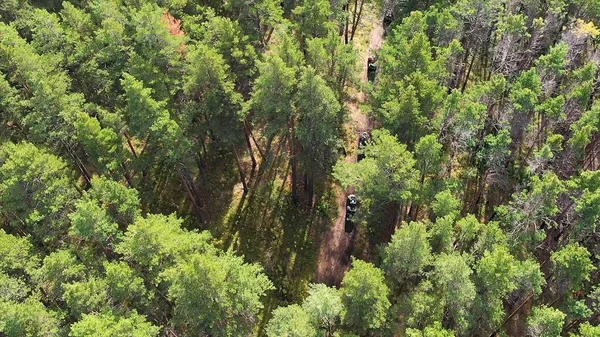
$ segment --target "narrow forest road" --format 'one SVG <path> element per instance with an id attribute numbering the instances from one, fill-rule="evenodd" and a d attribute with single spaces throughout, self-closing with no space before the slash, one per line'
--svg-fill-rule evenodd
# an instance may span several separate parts
<path id="1" fill-rule="evenodd" d="M 345 273 L 350 268 L 350 259 L 352 254 L 357 233 L 360 228 L 355 228 L 353 232 L 349 233 L 345 233 L 345 211 L 347 195 L 355 192 L 352 187 L 348 191 L 344 191 L 340 186 L 336 186 L 336 201 L 338 209 L 338 216 L 331 227 L 321 245 L 316 275 L 316 282 L 320 283 L 324 283 L 330 286 L 338 286 L 340 285 Z M 355 136 L 351 145 L 352 148 L 356 149 L 360 133 L 364 131 L 369 131 L 373 128 L 370 118 L 360 111 L 359 105 L 366 101 L 366 95 L 363 91 L 352 94 L 351 98 L 347 104 L 351 117 L 352 128 Z M 375 20 L 369 35 L 369 48 L 360 53 L 360 57 L 363 67 L 361 74 L 361 81 L 367 81 L 367 58 L 373 53 L 380 48 L 383 41 L 383 29 L 381 24 L 381 20 Z M 346 162 L 356 162 L 356 151 L 348 151 L 349 155 L 344 158 Z"/>

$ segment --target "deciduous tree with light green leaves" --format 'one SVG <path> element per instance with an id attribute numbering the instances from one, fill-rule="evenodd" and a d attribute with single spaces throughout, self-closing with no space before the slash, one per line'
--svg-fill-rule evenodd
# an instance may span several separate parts
<path id="1" fill-rule="evenodd" d="M 404 144 L 399 143 L 395 137 L 385 130 L 373 130 L 372 139 L 365 149 L 366 158 L 357 163 L 338 162 L 334 169 L 333 175 L 341 182 L 343 187 L 355 186 L 361 197 L 361 205 L 368 209 L 372 207 L 379 208 L 391 202 L 400 202 L 409 200 L 418 183 L 418 173 L 414 168 L 415 160 Z"/>
<path id="2" fill-rule="evenodd" d="M 560 336 L 563 328 L 565 315 L 560 310 L 545 306 L 541 306 L 532 308 L 532 312 L 527 321 L 528 332 L 534 336 L 543 337 L 553 337 Z"/>
<path id="3" fill-rule="evenodd" d="M 204 254 L 188 254 L 180 260 L 171 268 L 165 271 L 162 276 L 169 284 L 169 298 L 173 301 L 175 314 L 174 321 L 177 327 L 182 333 L 197 334 L 208 334 L 221 337 L 241 336 L 249 334 L 258 320 L 258 313 L 264 307 L 260 300 L 273 286 L 271 282 L 262 272 L 262 268 L 258 265 L 245 263 L 243 258 L 227 253 L 222 255 Z"/>
<path id="4" fill-rule="evenodd" d="M 362 334 L 372 333 L 382 328 L 386 321 L 390 303 L 387 297 L 389 294 L 389 288 L 385 285 L 383 272 L 370 263 L 355 259 L 352 263 L 352 268 L 346 274 L 342 282 L 341 296 L 345 309 L 343 317 L 343 321 L 344 325 Z"/>
<path id="5" fill-rule="evenodd" d="M 273 311 L 273 316 L 269 321 L 266 328 L 266 335 L 269 337 L 313 337 L 317 336 L 317 331 L 311 323 L 308 314 L 298 305 L 292 305 L 285 307 L 279 307 Z"/>
<path id="6" fill-rule="evenodd" d="M 432 261 L 431 251 L 431 247 L 428 241 L 428 235 L 425 224 L 417 222 L 411 222 L 396 230 L 388 246 L 385 247 L 383 255 L 383 268 L 394 284 L 402 289 L 406 289 L 405 282 L 410 282 L 411 278 L 420 276 L 425 268 Z"/>

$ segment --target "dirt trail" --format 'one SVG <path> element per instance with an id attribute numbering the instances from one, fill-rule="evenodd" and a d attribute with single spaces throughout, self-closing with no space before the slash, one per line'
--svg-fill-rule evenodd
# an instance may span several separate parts
<path id="1" fill-rule="evenodd" d="M 324 283 L 330 286 L 339 286 L 345 273 L 350 268 L 350 258 L 352 254 L 357 233 L 357 227 L 350 233 L 345 233 L 345 208 L 347 195 L 354 193 L 353 187 L 345 192 L 339 185 L 336 189 L 338 213 L 338 217 L 324 239 L 320 251 L 316 277 L 316 281 L 320 283 Z M 372 123 L 368 117 L 360 111 L 359 105 L 367 100 L 364 92 L 357 92 L 352 95 L 350 100 L 347 104 L 351 116 L 352 130 L 354 130 L 355 138 L 352 147 L 356 148 L 358 144 L 358 139 L 360 132 L 372 130 Z M 367 81 L 367 57 L 380 48 L 383 40 L 383 29 L 381 25 L 381 20 L 377 20 L 372 26 L 369 37 L 369 48 L 361 53 L 361 61 L 363 65 L 361 76 L 362 81 Z M 356 162 L 356 151 L 349 151 L 349 155 L 344 160 L 347 162 Z"/>

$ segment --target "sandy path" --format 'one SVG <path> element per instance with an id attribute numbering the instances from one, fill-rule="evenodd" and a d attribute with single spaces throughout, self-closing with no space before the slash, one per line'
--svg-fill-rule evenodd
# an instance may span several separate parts
<path id="1" fill-rule="evenodd" d="M 320 283 L 324 283 L 330 286 L 339 286 L 345 273 L 350 268 L 350 258 L 352 254 L 357 233 L 357 229 L 350 233 L 345 233 L 345 207 L 347 195 L 354 193 L 354 188 L 350 188 L 345 192 L 339 185 L 336 189 L 338 212 L 338 216 L 323 242 L 320 252 L 316 276 L 316 281 Z M 354 143 L 351 147 L 356 148 L 358 144 L 358 139 L 360 132 L 372 130 L 372 123 L 368 117 L 360 111 L 359 104 L 363 103 L 366 99 L 365 93 L 361 92 L 357 92 L 351 96 L 350 100 L 347 104 L 351 117 L 353 123 L 352 128 L 356 136 Z M 361 57 L 363 68 L 361 75 L 361 81 L 367 81 L 367 60 L 368 56 L 380 48 L 383 40 L 383 30 L 380 19 L 373 25 L 369 37 L 369 48 L 361 53 Z M 356 162 L 356 151 L 349 151 L 350 155 L 343 159 L 347 162 Z"/>

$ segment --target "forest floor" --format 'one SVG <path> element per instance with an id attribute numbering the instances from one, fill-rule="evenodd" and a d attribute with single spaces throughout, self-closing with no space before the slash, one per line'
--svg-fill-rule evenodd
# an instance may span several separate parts
<path id="1" fill-rule="evenodd" d="M 345 213 L 346 199 L 348 195 L 354 193 L 353 186 L 346 191 L 336 184 L 335 189 L 338 215 L 321 244 L 316 274 L 316 282 L 324 283 L 330 286 L 339 286 L 344 276 L 345 272 L 349 269 L 352 255 L 360 228 L 356 227 L 351 233 L 345 233 Z M 355 162 L 359 136 L 361 132 L 370 131 L 373 127 L 372 121 L 361 109 L 360 105 L 366 101 L 366 93 L 362 90 L 350 93 L 350 99 L 346 105 L 350 113 L 349 128 L 353 136 L 350 150 L 344 160 L 348 162 Z M 364 29 L 365 35 L 356 37 L 355 42 L 360 52 L 360 59 L 363 64 L 360 79 L 361 83 L 367 82 L 367 58 L 382 46 L 383 38 L 383 29 L 381 21 L 372 12 L 373 18 L 366 17 L 365 21 L 371 24 L 370 30 Z"/>
<path id="2" fill-rule="evenodd" d="M 305 297 L 309 283 L 318 282 L 339 286 L 345 272 L 349 268 L 351 255 L 363 258 L 364 252 L 369 250 L 365 238 L 365 231 L 359 228 L 350 234 L 345 233 L 344 226 L 346 192 L 338 184 L 334 184 L 316 200 L 313 208 L 299 207 L 290 201 L 290 179 L 291 171 L 287 137 L 275 137 L 269 140 L 258 132 L 256 136 L 262 151 L 254 147 L 258 163 L 256 171 L 252 170 L 249 155 L 242 157 L 242 166 L 248 180 L 249 190 L 247 194 L 243 192 L 235 162 L 227 152 L 213 154 L 205 167 L 212 168 L 202 173 L 202 183 L 199 187 L 205 203 L 202 208 L 207 226 L 193 228 L 210 230 L 221 248 L 244 255 L 246 261 L 260 264 L 275 287 L 266 300 L 258 335 L 268 320 L 271 311 L 279 306 L 300 302 Z M 355 161 L 359 132 L 371 129 L 372 125 L 362 105 L 366 100 L 369 85 L 366 79 L 366 67 L 368 55 L 382 44 L 382 31 L 376 9 L 370 4 L 365 7 L 363 19 L 354 38 L 354 43 L 359 53 L 359 63 L 362 68 L 361 77 L 356 79 L 355 88 L 347 91 L 346 106 L 350 115 L 345 126 L 346 133 L 348 161 Z M 305 196 L 304 185 L 300 184 L 300 196 Z M 306 202 L 305 198 L 300 199 L 301 204 Z"/>

